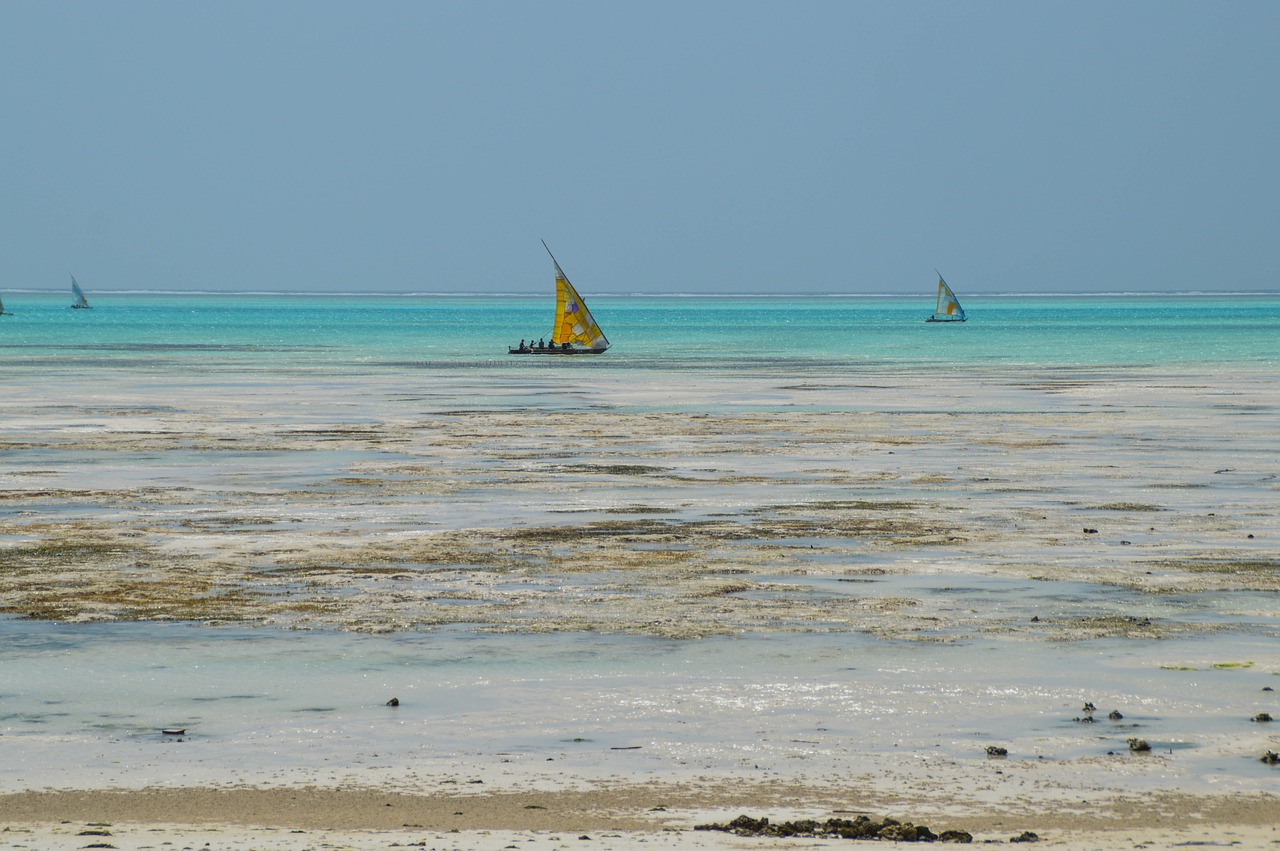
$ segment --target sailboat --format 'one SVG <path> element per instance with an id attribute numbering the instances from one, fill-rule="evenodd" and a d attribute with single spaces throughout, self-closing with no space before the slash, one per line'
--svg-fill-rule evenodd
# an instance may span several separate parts
<path id="1" fill-rule="evenodd" d="M 562 270 L 544 240 L 543 245 L 553 262 L 556 284 L 556 313 L 549 344 L 542 340 L 535 344 L 531 339 L 527 344 L 522 340 L 518 347 L 509 347 L 509 354 L 553 354 L 558 355 L 603 353 L 611 345 L 592 316 L 585 303 Z"/>
<path id="2" fill-rule="evenodd" d="M 928 318 L 926 322 L 963 322 L 967 319 L 965 313 L 954 293 L 938 272 L 938 286 L 936 307 L 933 315 Z"/>
<path id="3" fill-rule="evenodd" d="M 71 276 L 71 285 L 73 297 L 73 302 L 70 308 L 77 309 L 89 309 L 91 308 L 86 299 L 83 292 L 73 276 Z"/>
<path id="4" fill-rule="evenodd" d="M 12 316 L 13 314 L 5 310 L 2 299 L 0 299 L 0 316 Z"/>

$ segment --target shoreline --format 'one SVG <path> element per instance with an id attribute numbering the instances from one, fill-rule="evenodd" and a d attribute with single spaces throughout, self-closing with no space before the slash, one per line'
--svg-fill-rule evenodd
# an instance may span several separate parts
<path id="1" fill-rule="evenodd" d="M 0 847 L 85 847 L 86 836 L 108 836 L 112 848 L 152 847 L 168 836 L 215 838 L 220 847 L 259 847 L 267 832 L 273 847 L 313 847 L 318 833 L 338 847 L 371 848 L 416 844 L 431 836 L 456 848 L 494 848 L 494 833 L 528 842 L 599 839 L 611 847 L 660 846 L 721 848 L 783 844 L 799 841 L 769 837 L 745 839 L 730 833 L 693 830 L 699 825 L 727 822 L 743 814 L 772 820 L 853 818 L 861 814 L 972 834 L 975 842 L 1006 841 L 1029 830 L 1051 848 L 1104 847 L 1122 838 L 1148 848 L 1217 843 L 1229 835 L 1229 844 L 1256 847 L 1279 839 L 1280 798 L 1273 794 L 1186 795 L 1172 792 L 1082 800 L 1073 806 L 1007 807 L 957 801 L 948 793 L 872 797 L 853 788 L 818 788 L 787 783 L 751 784 L 721 782 L 689 785 L 612 783 L 582 790 L 489 792 L 480 794 L 418 795 L 367 788 L 159 788 L 136 790 L 33 791 L 0 795 Z"/>

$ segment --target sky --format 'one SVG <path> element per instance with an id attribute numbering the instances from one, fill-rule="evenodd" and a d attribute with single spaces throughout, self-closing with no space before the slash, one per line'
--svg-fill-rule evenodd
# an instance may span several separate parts
<path id="1" fill-rule="evenodd" d="M 553 285 L 544 239 L 582 293 L 929 293 L 939 269 L 957 292 L 1275 291 L 1280 262 L 1280 2 L 840 0 L 645 0 L 641 2 L 294 2 L 43 2 L 11 0 L 0 5 L 0 289 L 66 290 L 72 272 L 87 290 L 540 293 Z"/>

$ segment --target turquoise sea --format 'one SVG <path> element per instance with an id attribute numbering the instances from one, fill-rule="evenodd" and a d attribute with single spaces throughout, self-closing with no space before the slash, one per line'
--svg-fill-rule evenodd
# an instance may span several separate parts
<path id="1" fill-rule="evenodd" d="M 606 296 L 590 298 L 591 309 L 613 345 L 604 356 L 561 359 L 507 357 L 506 346 L 549 334 L 554 298 L 526 296 L 177 295 L 90 293 L 94 310 L 69 310 L 69 295 L 11 293 L 5 306 L 15 314 L 0 321 L 0 350 L 8 363 L 34 362 L 44 368 L 82 370 L 102 366 L 154 369 L 357 368 L 361 369 L 578 368 L 613 370 L 680 368 L 728 369 L 785 364 L 789 370 L 840 367 L 962 371 L 1019 367 L 1157 367 L 1174 364 L 1253 370 L 1274 368 L 1280 360 L 1274 329 L 1280 326 L 1280 295 L 980 296 L 965 298 L 968 323 L 930 324 L 931 299 L 899 296 L 813 297 Z"/>

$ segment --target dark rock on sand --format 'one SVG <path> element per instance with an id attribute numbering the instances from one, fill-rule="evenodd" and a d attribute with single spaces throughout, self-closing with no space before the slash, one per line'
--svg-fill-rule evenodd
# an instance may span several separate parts
<path id="1" fill-rule="evenodd" d="M 809 837 L 860 839 L 873 839 L 904 842 L 921 842 L 944 841 L 964 843 L 972 843 L 972 835 L 962 831 L 945 831 L 940 835 L 934 833 L 927 826 L 898 821 L 887 817 L 878 823 L 865 815 L 850 819 L 831 818 L 823 822 L 807 820 L 773 823 L 767 818 L 757 818 L 743 815 L 726 824 L 708 824 L 695 826 L 695 830 L 713 830 L 729 832 L 740 836 Z"/>
<path id="2" fill-rule="evenodd" d="M 973 838 L 971 834 L 965 831 L 955 830 L 948 830 L 938 834 L 938 841 L 943 842 L 950 842 L 960 844 L 969 844 L 973 842 Z"/>
<path id="3" fill-rule="evenodd" d="M 1008 752 L 1006 748 L 999 746 L 992 745 L 986 747 L 985 751 L 988 757 L 994 758 L 1007 756 Z"/>
<path id="4" fill-rule="evenodd" d="M 1108 714 L 1108 718 L 1113 721 L 1122 720 L 1124 716 L 1117 710 L 1113 710 Z"/>
<path id="5" fill-rule="evenodd" d="M 1084 527 L 1082 532 L 1085 534 L 1098 534 L 1098 530 L 1095 528 Z"/>
<path id="6" fill-rule="evenodd" d="M 1082 707 L 1082 711 L 1089 713 L 1091 713 L 1096 710 L 1096 706 L 1091 702 L 1086 701 Z"/>
<path id="7" fill-rule="evenodd" d="M 1260 712 L 1251 718 L 1252 721 L 1257 722 L 1271 722 L 1273 719 L 1271 715 L 1265 712 Z"/>
<path id="8" fill-rule="evenodd" d="M 1040 837 L 1035 833 L 1030 831 L 1026 831 L 1018 836 L 1012 838 L 1008 841 L 1016 843 L 1035 842 L 1040 841 Z"/>
<path id="9" fill-rule="evenodd" d="M 385 705 L 392 707 L 396 707 L 400 705 L 398 698 L 394 697 L 387 701 Z"/>
<path id="10" fill-rule="evenodd" d="M 1147 752 L 1151 750 L 1150 745 L 1144 740 L 1140 738 L 1130 738 L 1127 741 L 1130 752 Z"/>
<path id="11" fill-rule="evenodd" d="M 1263 762 L 1269 765 L 1275 765 L 1280 762 L 1280 755 L 1272 751 L 1269 750 L 1259 759 Z"/>

